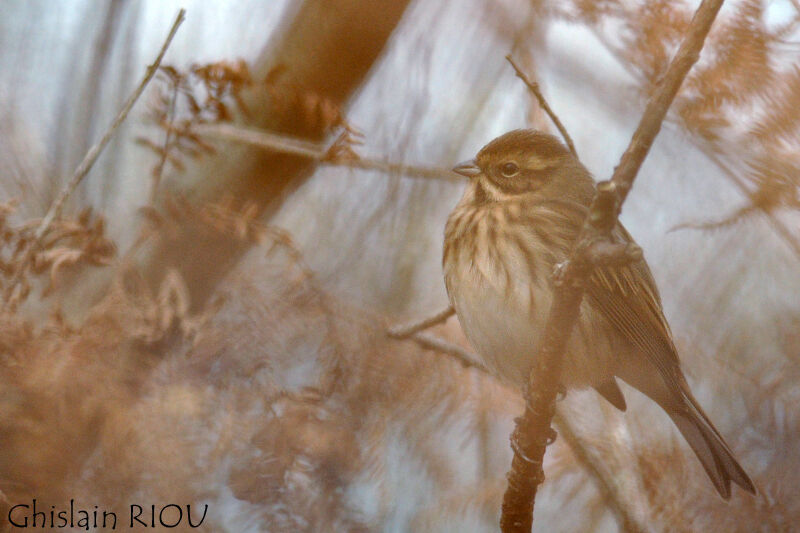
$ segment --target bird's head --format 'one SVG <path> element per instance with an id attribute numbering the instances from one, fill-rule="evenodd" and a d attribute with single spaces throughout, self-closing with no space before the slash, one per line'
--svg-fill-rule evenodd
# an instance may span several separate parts
<path id="1" fill-rule="evenodd" d="M 457 165 L 453 171 L 470 179 L 475 198 L 480 201 L 497 201 L 512 200 L 524 197 L 542 198 L 567 196 L 580 201 L 590 198 L 593 192 L 593 181 L 588 172 L 568 149 L 553 136 L 534 130 L 513 130 L 491 141 L 479 151 L 475 159 Z"/>

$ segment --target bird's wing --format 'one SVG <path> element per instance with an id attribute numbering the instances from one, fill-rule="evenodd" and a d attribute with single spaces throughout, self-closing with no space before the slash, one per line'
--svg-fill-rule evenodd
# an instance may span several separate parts
<path id="1" fill-rule="evenodd" d="M 604 382 L 594 386 L 598 393 L 602 396 L 615 407 L 621 411 L 626 411 L 626 402 L 623 394 L 615 378 L 612 376 Z"/>
<path id="2" fill-rule="evenodd" d="M 621 333 L 626 340 L 648 357 L 666 381 L 674 383 L 681 373 L 677 354 L 668 324 L 662 310 L 660 297 L 651 273 L 645 261 L 641 261 L 621 267 L 596 267 L 587 284 L 587 295 L 590 305 L 601 312 L 604 317 Z M 615 234 L 625 242 L 634 242 L 623 226 L 618 225 Z"/>

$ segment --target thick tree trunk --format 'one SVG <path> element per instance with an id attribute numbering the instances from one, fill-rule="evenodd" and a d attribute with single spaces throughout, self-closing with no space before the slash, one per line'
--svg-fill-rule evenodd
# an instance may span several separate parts
<path id="1" fill-rule="evenodd" d="M 307 0 L 294 12 L 293 16 L 273 38 L 253 69 L 253 76 L 258 81 L 270 75 L 270 84 L 320 96 L 336 107 L 343 107 L 363 83 L 405 10 L 409 0 L 379 0 L 368 2 L 357 0 Z M 201 202 L 228 196 L 241 201 L 255 201 L 263 217 L 269 217 L 275 210 L 280 196 L 301 183 L 314 170 L 314 161 L 280 154 L 272 154 L 246 146 L 231 146 L 213 156 L 200 159 L 196 165 L 167 184 L 167 190 Z M 152 285 L 157 285 L 167 268 L 176 268 L 186 280 L 194 309 L 201 306 L 219 281 L 238 261 L 250 245 L 187 223 L 169 240 L 163 240 L 144 253 L 143 272 Z M 324 121 L 308 120 L 295 105 L 282 106 L 270 101 L 270 95 L 264 84 L 257 83 L 243 98 L 249 113 L 246 125 L 316 140 L 322 139 L 326 134 Z"/>
<path id="2" fill-rule="evenodd" d="M 0 495 L 0 514 L 7 512 L 5 494 L 11 485 L 20 502 L 36 497 L 46 512 L 49 504 L 68 501 L 87 458 L 91 456 L 108 420 L 122 406 L 134 404 L 151 371 L 170 348 L 131 341 L 144 317 L 132 315 L 135 306 L 120 304 L 133 296 L 119 296 L 129 290 L 135 296 L 141 293 L 135 284 L 122 283 L 126 291 L 108 290 L 106 281 L 104 302 L 93 308 L 89 321 L 76 333 L 42 334 L 40 341 L 27 333 L 11 346 L 25 364 L 13 365 L 0 378 L 2 386 L 0 432 L 4 437 L 0 453 L 0 480 L 4 481 Z M 364 81 L 408 3 L 404 0 L 309 0 L 303 3 L 254 67 L 254 75 L 262 77 L 280 65 L 279 82 L 323 95 L 336 105 L 343 106 Z M 255 202 L 266 217 L 274 210 L 276 197 L 308 176 L 314 167 L 311 161 L 271 154 L 236 145 L 200 161 L 165 185 L 171 192 L 202 201 L 214 201 L 225 195 Z M 143 252 L 141 264 L 146 277 L 154 284 L 160 283 L 166 267 L 175 267 L 183 275 L 195 306 L 200 306 L 218 282 L 247 249 L 244 243 L 186 223 L 170 241 L 162 240 Z M 294 109 L 271 107 L 263 84 L 255 84 L 260 88 L 245 96 L 251 125 L 314 139 L 324 138 L 325 130 L 299 118 Z M 101 278 L 92 278 L 98 287 L 105 283 Z M 10 336 L 16 329 L 3 324 Z"/>

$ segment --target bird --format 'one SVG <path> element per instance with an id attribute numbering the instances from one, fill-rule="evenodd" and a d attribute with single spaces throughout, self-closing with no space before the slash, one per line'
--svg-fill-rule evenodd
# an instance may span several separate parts
<path id="1" fill-rule="evenodd" d="M 568 258 L 597 188 L 590 172 L 556 137 L 533 129 L 512 130 L 486 144 L 474 159 L 455 166 L 453 171 L 469 179 L 465 192 L 449 216 L 445 228 L 442 264 L 447 295 L 465 334 L 490 372 L 523 391 L 539 347 L 555 291 L 551 273 Z M 757 488 L 691 392 L 681 368 L 679 358 L 653 276 L 643 257 L 625 265 L 596 265 L 585 285 L 585 295 L 564 355 L 560 387 L 566 390 L 592 387 L 621 412 L 626 410 L 626 401 L 617 381 L 617 377 L 655 401 L 670 417 L 699 460 L 720 496 L 727 501 L 731 495 L 731 481 L 753 495 Z M 610 234 L 617 243 L 636 244 L 624 226 L 618 221 Z"/>

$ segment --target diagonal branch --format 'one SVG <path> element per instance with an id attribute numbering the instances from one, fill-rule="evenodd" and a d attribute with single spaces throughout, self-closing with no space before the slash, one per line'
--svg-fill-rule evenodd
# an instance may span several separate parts
<path id="1" fill-rule="evenodd" d="M 537 487 L 544 479 L 542 464 L 545 448 L 552 431 L 550 427 L 555 410 L 555 401 L 560 381 L 562 358 L 583 298 L 582 282 L 591 274 L 593 262 L 592 251 L 595 243 L 607 241 L 616 222 L 622 205 L 674 99 L 685 77 L 698 58 L 706 37 L 724 0 L 703 0 L 693 18 L 686 35 L 668 69 L 649 101 L 638 126 L 610 181 L 598 183 L 596 195 L 569 259 L 557 272 L 554 296 L 543 337 L 543 344 L 534 361 L 525 394 L 526 406 L 524 414 L 516 420 L 516 426 L 511 438 L 514 454 L 502 507 L 501 528 L 504 533 L 532 531 L 533 510 Z"/>
<path id="2" fill-rule="evenodd" d="M 745 197 L 749 197 L 752 192 L 743 179 L 738 176 L 728 165 L 719 154 L 719 150 L 710 142 L 705 139 L 701 139 L 700 143 L 696 145 L 700 151 L 704 155 L 722 171 L 723 175 L 733 183 Z M 798 258 L 800 258 L 800 243 L 786 223 L 772 212 L 761 209 L 767 221 L 778 235 Z M 632 66 L 621 51 L 610 43 L 601 32 L 594 29 L 593 34 L 603 46 L 631 76 L 641 81 L 643 77 L 641 72 Z M 800 0 L 791 0 L 795 4 L 800 7 Z"/>
<path id="3" fill-rule="evenodd" d="M 89 149 L 69 180 L 50 207 L 37 229 L 32 240 L 28 245 L 27 251 L 20 262 L 4 292 L 3 299 L 6 306 L 12 301 L 15 289 L 29 267 L 35 254 L 38 250 L 43 238 L 53 223 L 60 215 L 67 200 L 91 169 L 103 150 L 113 137 L 120 125 L 124 122 L 133 106 L 156 73 L 167 50 L 179 27 L 185 18 L 186 10 L 181 8 L 154 62 L 147 69 L 144 77 L 125 103 L 112 123 L 98 142 Z"/>
<path id="4" fill-rule="evenodd" d="M 634 513 L 625 503 L 625 496 L 619 493 L 618 487 L 608 477 L 596 459 L 579 438 L 568 419 L 560 413 L 556 412 L 553 419 L 553 423 L 562 437 L 574 454 L 577 460 L 588 474 L 595 482 L 602 498 L 614 515 L 621 530 L 626 533 L 636 533 L 646 531 L 636 518 Z M 538 83 L 522 71 L 509 54 L 506 58 L 545 111 L 548 116 L 558 129 L 566 143 L 570 146 L 573 154 L 577 158 L 577 154 L 572 145 L 571 139 L 566 129 L 541 92 Z M 612 245 L 604 247 L 607 254 L 611 250 L 612 255 L 626 252 Z M 595 252 L 604 252 L 595 248 Z M 622 253 L 623 258 L 627 255 Z"/>
<path id="5" fill-rule="evenodd" d="M 474 368 L 483 372 L 488 373 L 478 357 L 459 346 L 425 331 L 430 328 L 446 321 L 456 313 L 452 306 L 449 306 L 438 313 L 412 323 L 392 326 L 387 329 L 387 336 L 399 340 L 412 340 L 422 347 L 453 357 L 465 368 Z"/>

